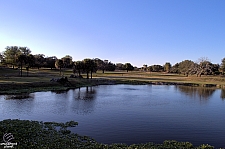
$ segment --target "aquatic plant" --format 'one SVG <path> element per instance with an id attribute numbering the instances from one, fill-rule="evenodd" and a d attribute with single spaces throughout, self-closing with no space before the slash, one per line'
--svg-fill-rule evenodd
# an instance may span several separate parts
<path id="1" fill-rule="evenodd" d="M 70 121 L 65 123 L 49 122 L 23 120 L 13 119 L 15 120 L 8 119 L 6 120 L 0 121 L 0 137 L 7 133 L 11 133 L 14 137 L 13 142 L 18 143 L 14 148 L 30 148 L 34 149 L 38 148 L 45 149 L 51 149 L 49 148 L 60 149 L 64 148 L 71 149 L 151 149 L 155 149 L 176 148 L 183 149 L 187 148 L 212 149 L 215 147 L 208 145 L 202 145 L 198 147 L 194 147 L 191 143 L 187 142 L 180 142 L 173 140 L 167 140 L 162 143 L 164 144 L 156 144 L 151 142 L 143 144 L 134 144 L 130 145 L 122 144 L 116 143 L 118 144 L 104 144 L 96 142 L 95 140 L 87 136 L 82 136 L 78 134 L 70 133 L 72 132 L 66 128 L 71 127 L 75 127 L 79 124 L 74 121 Z M 4 147 L 0 145 L 0 149 Z M 4 140 L 0 140 L 1 143 Z"/>

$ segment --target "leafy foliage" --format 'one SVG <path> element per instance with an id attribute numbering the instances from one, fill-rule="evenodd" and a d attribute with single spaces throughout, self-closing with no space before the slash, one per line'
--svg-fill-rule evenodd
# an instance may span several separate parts
<path id="1" fill-rule="evenodd" d="M 134 70 L 134 67 L 129 63 L 125 63 L 124 67 L 126 68 L 124 69 L 128 71 L 126 72 Z"/>

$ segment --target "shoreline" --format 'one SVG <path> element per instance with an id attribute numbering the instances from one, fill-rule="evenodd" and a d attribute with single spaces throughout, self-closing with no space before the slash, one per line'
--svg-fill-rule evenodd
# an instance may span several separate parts
<path id="1" fill-rule="evenodd" d="M 0 95 L 18 94 L 29 93 L 44 91 L 65 91 L 71 89 L 76 89 L 76 88 L 93 86 L 102 85 L 113 85 L 120 84 L 141 85 L 174 85 L 196 87 L 204 87 L 217 88 L 221 88 L 221 89 L 225 88 L 225 85 L 215 84 L 202 84 L 198 83 L 182 82 L 173 82 L 153 81 L 149 81 L 143 80 L 145 81 L 137 80 L 130 80 L 110 79 L 99 78 L 96 78 L 92 79 L 88 79 L 90 80 L 84 79 L 69 79 L 69 86 L 68 84 L 64 84 L 57 82 L 37 82 L 17 83 L 13 82 L 9 83 L 0 83 Z"/>

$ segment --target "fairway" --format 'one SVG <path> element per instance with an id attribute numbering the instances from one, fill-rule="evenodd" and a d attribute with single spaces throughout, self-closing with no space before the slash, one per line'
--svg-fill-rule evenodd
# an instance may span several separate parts
<path id="1" fill-rule="evenodd" d="M 113 72 L 107 71 L 103 74 L 102 71 L 97 71 L 97 73 L 93 73 L 93 79 L 91 80 L 101 79 L 125 81 L 130 81 L 149 82 L 154 83 L 158 82 L 173 83 L 190 83 L 202 85 L 207 84 L 211 84 L 219 86 L 217 87 L 224 86 L 225 84 L 225 77 L 223 76 L 211 76 L 213 75 L 197 77 L 196 75 L 191 75 L 187 77 L 185 75 L 179 74 L 166 73 L 154 72 L 130 71 L 131 72 L 121 71 L 115 71 Z M 10 83 L 27 83 L 44 82 L 48 82 L 53 78 L 61 78 L 60 74 L 58 69 L 30 69 L 30 70 L 27 77 L 27 75 L 25 70 L 23 70 L 23 77 L 19 77 L 19 70 L 8 69 L 10 68 L 5 69 L 1 68 L 3 69 L 0 69 L 0 82 L 1 84 Z M 85 81 L 86 75 L 85 73 L 83 74 L 82 75 L 84 79 L 73 78 L 69 78 L 72 74 L 72 69 L 63 69 L 62 72 L 62 76 L 64 76 L 68 77 L 70 81 Z"/>

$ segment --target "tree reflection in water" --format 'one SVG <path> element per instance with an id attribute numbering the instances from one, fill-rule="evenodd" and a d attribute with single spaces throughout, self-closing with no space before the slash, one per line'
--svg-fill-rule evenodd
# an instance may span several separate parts
<path id="1" fill-rule="evenodd" d="M 220 94 L 221 99 L 223 99 L 224 101 L 225 97 L 225 89 L 221 89 L 221 96 Z"/>
<path id="2" fill-rule="evenodd" d="M 90 113 L 94 111 L 95 107 L 96 92 L 95 87 L 87 87 L 83 88 L 75 89 L 73 93 L 74 95 L 75 102 L 72 106 L 73 111 L 80 114 L 85 114 L 85 115 Z"/>
<path id="3" fill-rule="evenodd" d="M 179 90 L 180 91 L 184 93 L 189 96 L 194 97 L 198 96 L 201 99 L 199 100 L 203 99 L 206 100 L 210 98 L 208 97 L 211 97 L 215 91 L 217 89 L 213 88 L 201 87 L 197 87 L 181 86 L 177 86 L 177 87 Z"/>
<path id="4" fill-rule="evenodd" d="M 24 94 L 20 94 L 16 95 L 18 94 L 12 95 L 5 95 L 5 99 L 7 100 L 16 99 L 28 99 L 29 98 L 34 99 L 34 94 L 26 93 L 22 93 Z"/>
<path id="5" fill-rule="evenodd" d="M 80 89 L 80 87 L 78 90 L 77 97 L 74 98 L 80 100 L 78 99 L 86 100 L 91 100 L 95 99 L 96 95 L 96 89 L 95 91 L 94 87 L 90 86 L 92 87 L 86 87 L 86 90 L 85 91 Z"/>
<path id="6" fill-rule="evenodd" d="M 65 94 L 70 90 L 54 90 L 56 91 L 51 91 L 52 93 L 59 94 L 65 93 Z"/>

